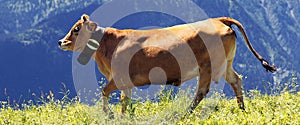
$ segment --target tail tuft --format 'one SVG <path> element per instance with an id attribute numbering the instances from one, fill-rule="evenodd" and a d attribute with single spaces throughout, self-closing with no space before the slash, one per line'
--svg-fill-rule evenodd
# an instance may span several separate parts
<path id="1" fill-rule="evenodd" d="M 262 65 L 266 70 L 268 72 L 269 72 L 273 73 L 277 71 L 277 69 L 275 65 L 272 65 L 272 66 L 264 59 L 262 59 L 260 60 Z"/>

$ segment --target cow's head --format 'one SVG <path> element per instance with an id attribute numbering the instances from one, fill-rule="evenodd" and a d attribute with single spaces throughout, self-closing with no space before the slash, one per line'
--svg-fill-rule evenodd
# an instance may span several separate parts
<path id="1" fill-rule="evenodd" d="M 59 40 L 58 45 L 59 43 L 59 48 L 66 51 L 66 50 L 81 51 L 82 51 L 91 35 L 91 32 L 96 30 L 95 29 L 97 28 L 97 24 L 91 21 L 89 21 L 89 16 L 85 14 L 84 13 L 81 17 L 81 19 L 76 22 L 73 26 L 69 32 L 63 39 Z"/>

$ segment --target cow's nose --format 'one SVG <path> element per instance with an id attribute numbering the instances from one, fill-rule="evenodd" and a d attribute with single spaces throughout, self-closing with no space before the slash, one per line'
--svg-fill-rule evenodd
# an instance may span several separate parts
<path id="1" fill-rule="evenodd" d="M 63 42 L 61 41 L 63 40 L 59 40 L 58 44 L 59 44 L 60 47 Z"/>

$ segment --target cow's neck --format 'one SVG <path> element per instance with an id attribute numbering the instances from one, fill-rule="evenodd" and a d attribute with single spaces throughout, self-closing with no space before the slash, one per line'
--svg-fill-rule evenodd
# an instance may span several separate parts
<path id="1" fill-rule="evenodd" d="M 97 54 L 100 54 L 96 57 L 111 60 L 113 54 L 115 49 L 118 45 L 119 42 L 124 38 L 124 34 L 118 30 L 113 28 L 106 28 L 104 29 L 106 30 L 102 29 L 103 33 L 102 38 L 99 44 L 100 44 Z"/>

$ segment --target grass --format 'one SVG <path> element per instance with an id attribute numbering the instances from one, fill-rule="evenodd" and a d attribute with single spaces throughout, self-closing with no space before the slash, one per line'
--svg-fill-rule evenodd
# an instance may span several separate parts
<path id="1" fill-rule="evenodd" d="M 252 91 L 245 94 L 248 96 L 244 99 L 245 101 L 246 111 L 239 110 L 235 99 L 224 98 L 223 95 L 219 95 L 204 99 L 196 109 L 193 114 L 183 117 L 186 107 L 190 104 L 186 102 L 187 96 L 176 97 L 172 100 L 167 99 L 163 99 L 159 102 L 148 101 L 135 103 L 130 105 L 126 115 L 122 117 L 120 113 L 121 107 L 119 104 L 110 106 L 115 115 L 115 119 L 109 119 L 102 110 L 100 102 L 93 106 L 84 105 L 80 103 L 75 99 L 68 101 L 55 100 L 53 95 L 49 94 L 42 105 L 26 104 L 22 104 L 23 109 L 16 108 L 6 102 L 2 102 L 0 110 L 0 124 L 300 124 L 300 92 L 292 94 L 288 92 L 285 92 L 279 95 L 267 95 L 261 94 L 257 91 Z"/>

